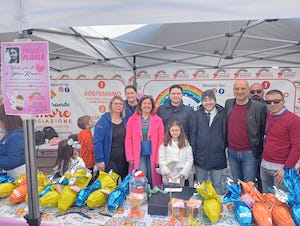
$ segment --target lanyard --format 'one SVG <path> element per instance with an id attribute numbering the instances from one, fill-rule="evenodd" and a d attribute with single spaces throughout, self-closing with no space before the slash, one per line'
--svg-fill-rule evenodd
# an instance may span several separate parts
<path id="1" fill-rule="evenodd" d="M 266 142 L 266 137 L 267 133 L 274 124 L 274 123 L 280 119 L 287 110 L 284 110 L 281 114 L 276 116 L 274 120 L 272 121 L 270 125 L 267 125 L 269 124 L 268 122 L 271 120 L 268 120 L 267 124 L 266 124 L 264 138 L 264 142 Z"/>

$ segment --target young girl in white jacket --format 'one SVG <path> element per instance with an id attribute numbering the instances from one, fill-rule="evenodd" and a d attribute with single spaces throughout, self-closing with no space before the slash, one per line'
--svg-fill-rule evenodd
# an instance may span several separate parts
<path id="1" fill-rule="evenodd" d="M 163 184 L 166 185 L 184 186 L 184 182 L 188 177 L 192 168 L 193 162 L 193 156 L 192 149 L 188 141 L 181 123 L 177 121 L 172 121 L 169 125 L 163 142 L 160 146 L 159 151 L 159 162 L 160 172 L 163 178 Z"/>

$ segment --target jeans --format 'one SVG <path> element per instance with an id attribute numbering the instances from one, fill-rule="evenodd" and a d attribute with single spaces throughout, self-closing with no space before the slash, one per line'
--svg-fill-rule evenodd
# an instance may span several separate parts
<path id="1" fill-rule="evenodd" d="M 215 190 L 220 196 L 222 193 L 222 176 L 223 170 L 206 170 L 198 166 L 195 166 L 196 175 L 197 181 L 201 183 L 201 182 L 209 180 L 208 179 L 208 175 L 210 175 L 210 178 L 214 188 L 215 188 Z"/>
<path id="2" fill-rule="evenodd" d="M 152 188 L 152 173 L 150 161 L 150 156 L 141 156 L 140 159 L 140 165 L 139 170 L 143 171 L 148 180 L 148 182 Z"/>
<path id="3" fill-rule="evenodd" d="M 228 149 L 228 158 L 231 170 L 232 177 L 235 182 L 239 179 L 245 182 L 251 181 L 254 182 L 257 175 L 257 171 L 258 161 L 254 156 L 251 150 L 238 152 L 230 149 Z"/>
<path id="4" fill-rule="evenodd" d="M 276 183 L 276 176 L 274 176 L 274 175 L 277 170 L 270 170 L 263 167 L 261 167 L 260 170 L 260 174 L 262 182 L 262 188 L 264 193 L 266 193 L 268 192 L 268 188 L 273 188 L 273 186 L 275 186 L 279 189 L 280 189 L 284 191 L 288 191 L 284 184 L 285 183 L 280 184 Z"/>

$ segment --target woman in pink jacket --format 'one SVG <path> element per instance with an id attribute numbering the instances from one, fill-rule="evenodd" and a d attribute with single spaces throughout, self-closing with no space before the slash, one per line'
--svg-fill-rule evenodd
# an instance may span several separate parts
<path id="1" fill-rule="evenodd" d="M 158 150 L 164 138 L 164 126 L 162 121 L 160 117 L 156 115 L 154 111 L 155 105 L 153 98 L 150 96 L 144 96 L 139 100 L 136 111 L 129 119 L 126 126 L 125 149 L 126 154 L 126 158 L 129 164 L 129 172 L 133 169 L 138 169 L 143 170 L 151 186 L 162 185 L 162 180 L 161 175 L 156 172 L 155 168 L 158 168 Z M 151 154 L 146 152 L 150 150 Z M 143 145 L 145 148 L 141 149 Z"/>

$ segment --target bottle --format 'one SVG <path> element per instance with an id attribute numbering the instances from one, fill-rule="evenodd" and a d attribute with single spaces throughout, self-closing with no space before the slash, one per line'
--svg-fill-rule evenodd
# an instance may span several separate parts
<path id="1" fill-rule="evenodd" d="M 143 171 L 135 171 L 133 172 L 132 173 L 132 177 L 129 183 L 129 186 L 130 192 L 127 197 L 127 201 L 129 206 L 129 210 L 128 215 L 129 219 L 133 221 L 134 222 L 141 222 L 145 221 L 143 219 L 147 212 L 147 191 L 148 181 Z"/>
<path id="2" fill-rule="evenodd" d="M 141 194 L 143 193 L 147 193 L 148 180 L 147 179 L 144 173 L 144 172 L 139 170 L 132 173 L 132 178 L 129 185 L 130 189 L 130 193 L 137 193 Z"/>

